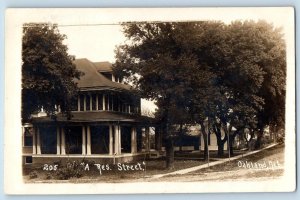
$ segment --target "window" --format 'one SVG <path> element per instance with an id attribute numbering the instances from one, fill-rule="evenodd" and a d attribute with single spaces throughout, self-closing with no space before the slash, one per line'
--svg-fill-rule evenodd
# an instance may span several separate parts
<path id="1" fill-rule="evenodd" d="M 98 95 L 94 94 L 92 96 L 92 110 L 96 110 L 96 105 L 97 101 L 96 100 L 97 96 Z"/>
<path id="2" fill-rule="evenodd" d="M 25 164 L 32 164 L 32 156 L 25 156 Z"/>
<path id="3" fill-rule="evenodd" d="M 131 103 L 129 106 L 129 111 L 130 113 L 134 113 L 134 107 Z"/>
<path id="4" fill-rule="evenodd" d="M 109 98 L 110 100 L 109 94 L 106 94 L 105 97 L 105 110 L 109 110 L 110 105 L 109 104 Z"/>
<path id="5" fill-rule="evenodd" d="M 106 72 L 102 73 L 102 75 L 103 75 L 108 79 L 112 81 L 112 74 L 108 72 L 104 73 Z"/>
<path id="6" fill-rule="evenodd" d="M 25 127 L 24 136 L 24 146 L 29 146 L 29 147 L 33 145 L 33 127 Z"/>
<path id="7" fill-rule="evenodd" d="M 118 96 L 114 96 L 113 101 L 113 111 L 118 111 L 118 105 L 119 103 Z"/>
<path id="8" fill-rule="evenodd" d="M 40 137 L 41 153 L 44 154 L 56 154 L 57 152 L 57 131 L 55 126 L 45 126 L 39 128 L 40 132 Z"/>
<path id="9" fill-rule="evenodd" d="M 75 127 L 69 127 L 65 129 L 65 136 L 66 150 L 66 154 L 81 154 L 82 152 L 82 129 L 79 125 L 78 127 L 74 126 Z"/>
<path id="10" fill-rule="evenodd" d="M 112 95 L 110 95 L 109 102 L 109 110 L 113 110 L 113 105 L 114 107 L 113 102 L 114 96 Z"/>
<path id="11" fill-rule="evenodd" d="M 80 95 L 80 111 L 84 111 L 84 95 Z"/>
<path id="12" fill-rule="evenodd" d="M 94 154 L 108 154 L 109 152 L 109 127 L 107 126 L 91 126 L 91 153 Z"/>
<path id="13" fill-rule="evenodd" d="M 91 96 L 90 95 L 86 95 L 86 109 L 87 111 L 91 110 L 90 103 Z"/>
<path id="14" fill-rule="evenodd" d="M 103 96 L 104 95 L 100 94 L 98 96 L 98 110 L 103 110 Z"/>

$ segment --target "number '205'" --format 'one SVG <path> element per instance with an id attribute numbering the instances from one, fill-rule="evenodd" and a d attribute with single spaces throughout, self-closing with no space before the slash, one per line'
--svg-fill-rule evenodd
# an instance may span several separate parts
<path id="1" fill-rule="evenodd" d="M 56 171 L 58 169 L 58 165 L 52 165 L 44 164 L 43 169 L 45 171 Z"/>

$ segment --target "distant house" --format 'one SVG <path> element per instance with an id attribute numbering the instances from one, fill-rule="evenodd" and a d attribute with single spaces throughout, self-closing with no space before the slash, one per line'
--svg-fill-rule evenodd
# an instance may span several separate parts
<path id="1" fill-rule="evenodd" d="M 184 131 L 185 133 L 181 135 L 176 139 L 174 143 L 175 147 L 174 150 L 177 151 L 197 151 L 204 150 L 204 146 L 205 146 L 202 134 L 199 125 L 194 125 L 190 126 L 187 126 Z M 207 139 L 208 145 L 210 150 L 217 150 L 218 146 L 217 145 L 217 139 L 215 134 L 211 133 L 212 134 L 208 134 Z"/>
<path id="2" fill-rule="evenodd" d="M 132 88 L 128 85 L 121 83 L 119 78 L 114 76 L 112 72 L 112 65 L 108 62 L 92 62 L 87 59 L 77 59 L 74 62 L 78 70 L 85 72 L 78 82 L 79 94 L 76 100 L 72 105 L 72 117 L 69 119 L 63 115 L 58 108 L 57 119 L 52 119 L 44 114 L 40 114 L 32 117 L 31 121 L 23 126 L 23 159 L 24 163 L 40 163 L 62 161 L 67 159 L 78 160 L 96 160 L 108 163 L 117 162 L 129 162 L 146 156 L 150 151 L 150 141 L 149 137 L 150 127 L 154 126 L 152 118 L 141 116 L 141 101 Z M 156 132 L 156 138 L 161 137 Z"/>

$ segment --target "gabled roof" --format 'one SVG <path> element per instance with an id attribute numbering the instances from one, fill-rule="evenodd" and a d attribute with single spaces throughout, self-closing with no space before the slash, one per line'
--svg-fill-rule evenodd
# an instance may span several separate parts
<path id="1" fill-rule="evenodd" d="M 104 61 L 106 62 L 94 62 L 94 64 L 98 72 L 112 72 L 112 64 L 110 62 Z"/>
<path id="2" fill-rule="evenodd" d="M 92 62 L 85 58 L 81 59 L 77 59 L 73 62 L 78 70 L 84 73 L 84 75 L 80 77 L 80 80 L 76 80 L 77 84 L 78 82 L 78 86 L 81 90 L 92 89 L 109 89 L 126 90 L 130 90 L 131 86 L 115 82 L 112 81 L 107 78 L 97 71 L 97 69 L 96 65 Z"/>

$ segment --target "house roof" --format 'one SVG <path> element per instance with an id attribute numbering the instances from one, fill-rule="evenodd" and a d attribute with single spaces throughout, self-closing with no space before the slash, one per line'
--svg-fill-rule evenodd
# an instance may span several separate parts
<path id="1" fill-rule="evenodd" d="M 35 118 L 32 119 L 32 123 L 47 123 L 56 121 L 57 122 L 73 122 L 77 123 L 86 122 L 134 122 L 145 122 L 152 123 L 154 119 L 149 117 L 138 115 L 128 114 L 109 111 L 103 111 L 99 112 L 91 111 L 86 111 L 84 112 L 72 112 L 71 115 L 72 115 L 71 119 L 69 119 L 61 113 L 57 114 L 57 116 L 56 120 L 54 120 L 47 116 L 43 117 Z"/>
<path id="2" fill-rule="evenodd" d="M 84 75 L 80 77 L 80 80 L 76 80 L 77 84 L 78 82 L 78 86 L 81 90 L 88 89 L 111 89 L 126 90 L 130 90 L 131 86 L 111 81 L 103 75 L 97 71 L 97 67 L 96 67 L 95 63 L 92 62 L 85 58 L 81 59 L 77 59 L 73 62 L 78 70 L 84 73 Z M 99 66 L 102 66 L 102 63 L 101 65 L 97 64 L 99 69 Z M 105 65 L 107 64 L 103 65 L 103 66 L 107 66 Z M 105 63 L 107 62 L 102 62 Z"/>

